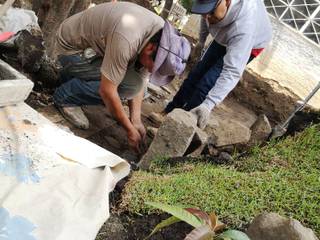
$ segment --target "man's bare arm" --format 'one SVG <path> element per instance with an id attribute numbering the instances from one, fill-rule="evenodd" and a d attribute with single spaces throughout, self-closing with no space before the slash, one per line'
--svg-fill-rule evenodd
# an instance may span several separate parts
<path id="1" fill-rule="evenodd" d="M 137 96 L 133 98 L 134 99 L 128 101 L 129 105 L 130 115 L 130 119 L 132 123 L 137 122 L 135 123 L 141 122 L 141 109 L 144 93 L 144 88 L 142 88 L 142 89 Z"/>
<path id="2" fill-rule="evenodd" d="M 142 88 L 142 89 L 136 97 L 129 101 L 130 119 L 134 127 L 137 129 L 141 136 L 143 141 L 145 141 L 146 134 L 146 130 L 141 120 L 141 109 L 144 93 L 144 88 Z"/>
<path id="3" fill-rule="evenodd" d="M 112 114 L 125 129 L 127 132 L 129 143 L 135 150 L 139 152 L 139 146 L 141 139 L 140 135 L 136 128 L 133 125 L 126 114 L 123 107 L 119 96 L 117 91 L 117 87 L 113 82 L 108 79 L 102 74 L 100 86 L 99 93 L 105 104 Z"/>

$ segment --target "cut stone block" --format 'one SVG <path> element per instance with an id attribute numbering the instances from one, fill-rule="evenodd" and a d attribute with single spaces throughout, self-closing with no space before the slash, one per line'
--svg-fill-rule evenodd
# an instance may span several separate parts
<path id="1" fill-rule="evenodd" d="M 251 131 L 248 127 L 241 123 L 230 118 L 229 119 L 221 118 L 213 115 L 206 126 L 205 131 L 208 135 L 211 140 L 210 141 L 217 147 L 239 144 L 247 144 L 250 139 L 251 135 Z"/>
<path id="2" fill-rule="evenodd" d="M 158 129 L 164 120 L 164 116 L 159 113 L 152 112 L 148 117 L 149 121 L 150 120 Z"/>
<path id="3" fill-rule="evenodd" d="M 148 135 L 152 138 L 154 138 L 156 136 L 158 129 L 159 128 L 156 128 L 148 126 L 147 129 L 147 135 Z"/>
<path id="4" fill-rule="evenodd" d="M 187 151 L 186 155 L 192 157 L 199 157 L 204 149 L 206 145 L 208 140 L 208 136 L 204 131 L 199 128 L 196 128 L 196 130 L 194 136 L 190 145 Z"/>
<path id="5" fill-rule="evenodd" d="M 158 158 L 167 157 L 178 157 L 184 155 L 192 140 L 195 132 L 196 124 L 196 120 L 193 114 L 185 111 L 181 109 L 176 109 L 169 114 L 168 114 L 165 120 L 162 124 L 158 130 L 156 135 L 148 150 L 141 160 L 138 165 L 142 169 L 148 169 L 152 161 Z"/>
<path id="6" fill-rule="evenodd" d="M 4 106 L 16 104 L 23 101 L 27 99 L 34 85 L 33 82 L 28 79 L 2 60 L 0 60 L 0 106 Z"/>

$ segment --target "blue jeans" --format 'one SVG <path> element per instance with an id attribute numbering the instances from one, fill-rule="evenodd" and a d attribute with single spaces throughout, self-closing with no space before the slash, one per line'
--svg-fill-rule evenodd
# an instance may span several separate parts
<path id="1" fill-rule="evenodd" d="M 62 70 L 60 72 L 60 76 L 61 85 L 55 91 L 53 97 L 54 103 L 58 106 L 64 107 L 65 106 L 97 105 L 103 104 L 103 101 L 99 94 L 100 78 L 100 72 L 99 68 L 93 64 L 91 68 L 90 63 L 81 65 L 84 60 L 80 56 L 76 54 L 77 55 L 63 56 L 65 55 L 59 56 L 58 60 L 62 66 Z M 85 79 L 82 77 L 87 75 L 92 77 L 89 79 Z M 73 72 L 69 67 L 75 65 Z"/>
<path id="2" fill-rule="evenodd" d="M 170 112 L 175 108 L 181 108 L 188 111 L 200 105 L 205 99 L 210 90 L 213 88 L 222 71 L 223 67 L 223 59 L 226 53 L 226 47 L 223 46 L 214 41 L 213 42 L 206 52 L 201 61 L 198 62 L 196 66 L 192 69 L 187 78 L 183 83 L 179 90 L 176 94 L 171 102 L 167 106 L 165 110 L 168 114 Z M 251 57 L 249 63 L 253 58 Z"/>

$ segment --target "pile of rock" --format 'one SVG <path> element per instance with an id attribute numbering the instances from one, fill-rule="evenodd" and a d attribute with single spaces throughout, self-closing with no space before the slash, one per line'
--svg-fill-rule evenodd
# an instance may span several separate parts
<path id="1" fill-rule="evenodd" d="M 197 157 L 204 153 L 204 148 L 209 149 L 209 153 L 213 155 L 228 157 L 223 150 L 226 149 L 231 149 L 235 146 L 251 145 L 258 144 L 266 140 L 270 134 L 272 129 L 266 116 L 262 115 L 244 123 L 234 118 L 229 117 L 224 114 L 220 114 L 214 113 L 205 129 L 201 130 L 196 125 L 196 117 L 191 113 L 180 109 L 176 109 L 167 115 L 157 132 L 153 131 L 155 136 L 148 150 L 139 163 L 139 167 L 143 169 L 148 169 L 150 165 L 151 161 L 161 158 L 169 158 L 187 156 Z M 153 119 L 156 114 L 152 113 Z"/>

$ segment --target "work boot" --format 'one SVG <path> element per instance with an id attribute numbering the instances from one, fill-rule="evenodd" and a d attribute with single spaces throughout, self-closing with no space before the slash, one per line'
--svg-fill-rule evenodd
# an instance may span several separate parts
<path id="1" fill-rule="evenodd" d="M 88 129 L 89 127 L 89 121 L 82 110 L 81 107 L 77 106 L 72 106 L 74 107 L 58 107 L 59 110 L 64 117 L 66 119 L 75 126 L 81 129 Z"/>

